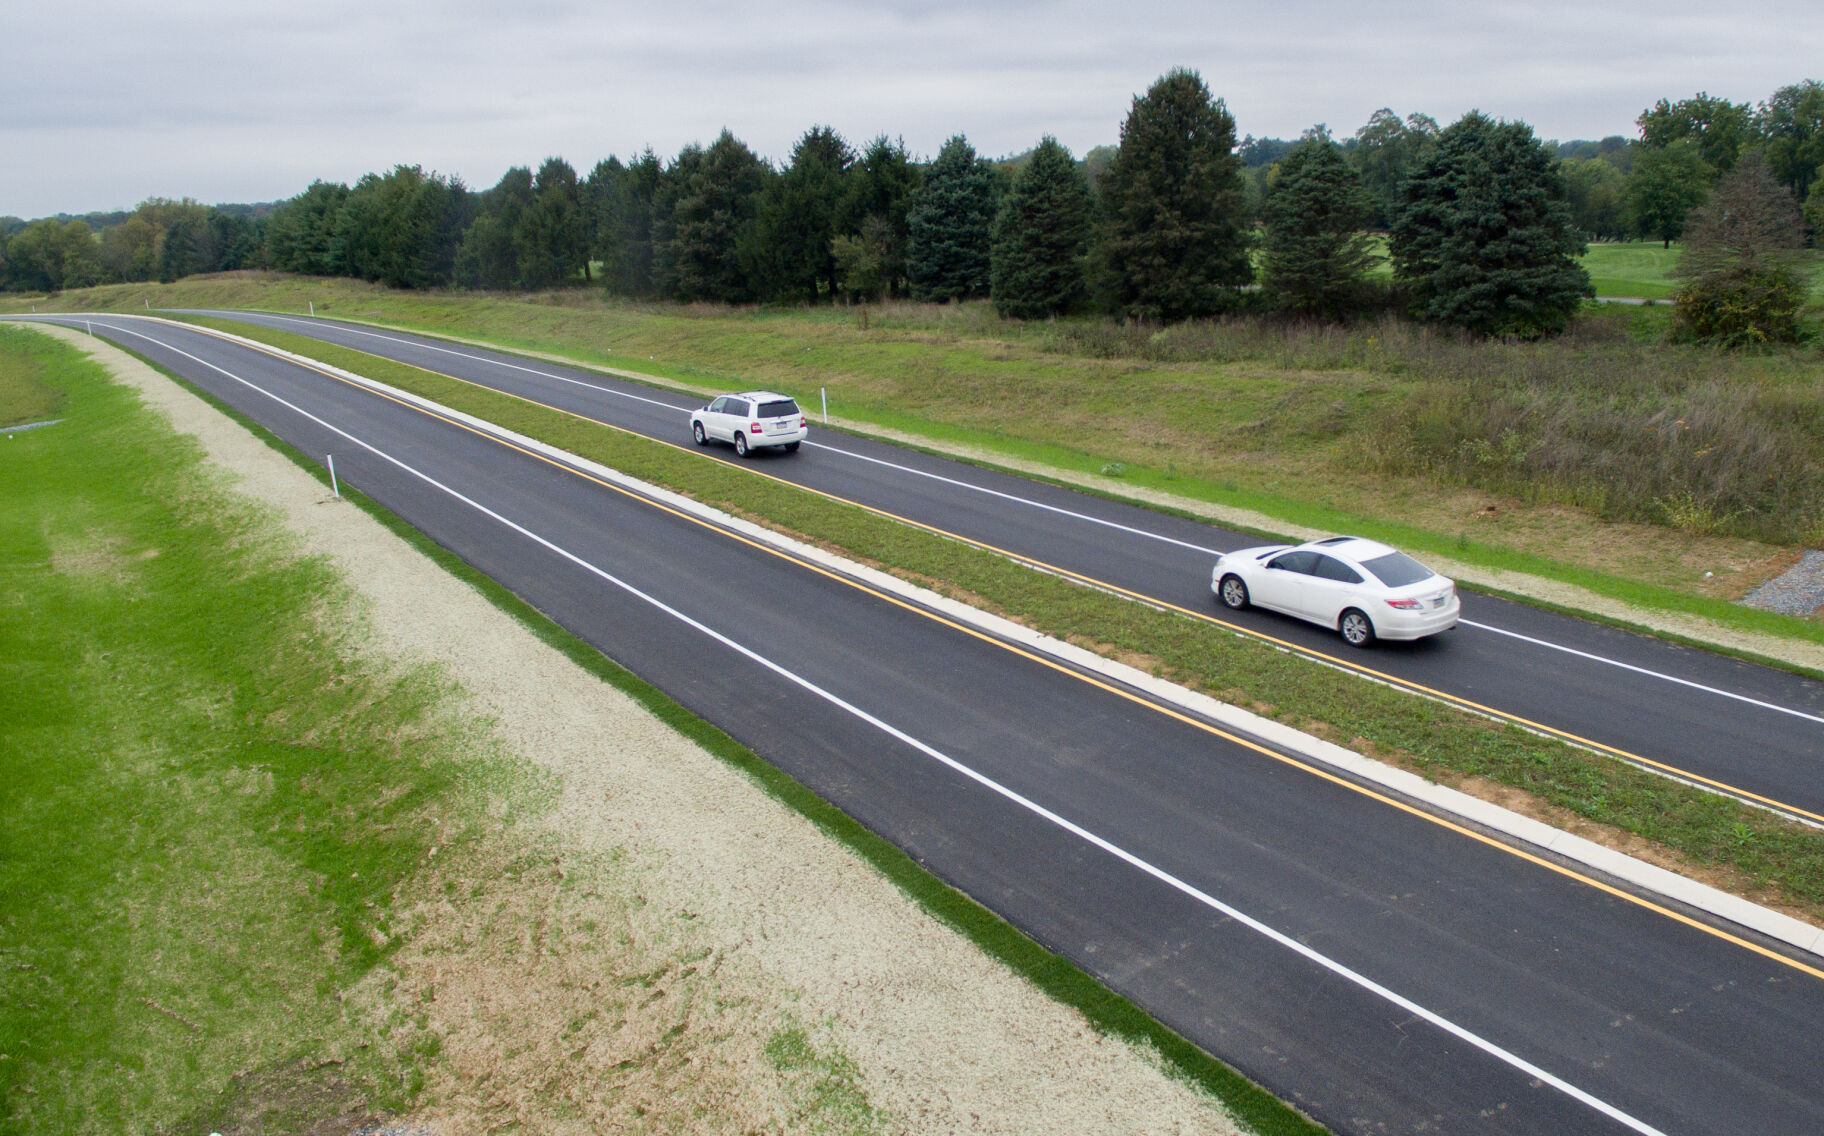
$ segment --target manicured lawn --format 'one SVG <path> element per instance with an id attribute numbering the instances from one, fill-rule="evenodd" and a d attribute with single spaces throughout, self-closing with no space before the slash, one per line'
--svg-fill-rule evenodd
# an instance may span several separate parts
<path id="1" fill-rule="evenodd" d="M 1672 277 L 1682 247 L 1675 241 L 1669 249 L 1657 241 L 1592 243 L 1583 263 L 1595 284 L 1598 296 L 1617 296 L 1665 299 L 1671 295 L 1677 283 Z M 1807 250 L 1801 257 L 1801 263 L 1810 280 L 1810 296 L 1813 303 L 1824 303 L 1824 250 Z"/>

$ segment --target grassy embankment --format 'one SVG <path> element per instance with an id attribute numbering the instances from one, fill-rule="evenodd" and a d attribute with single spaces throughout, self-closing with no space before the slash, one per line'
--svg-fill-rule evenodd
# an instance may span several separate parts
<path id="1" fill-rule="evenodd" d="M 945 590 L 1057 636 L 1152 667 L 1153 672 L 1449 783 L 1484 779 L 1528 793 L 1547 817 L 1579 816 L 1661 844 L 1687 864 L 1720 873 L 1724 884 L 1743 894 L 1801 908 L 1824 920 L 1824 834 L 1614 761 L 1307 663 L 1257 642 L 1215 633 L 1199 622 L 1088 590 L 984 552 L 758 476 L 754 469 L 702 460 L 691 448 L 665 445 L 443 376 L 297 336 L 222 321 L 205 321 L 385 381 L 743 515 L 765 520 L 801 536 Z"/>
<path id="2" fill-rule="evenodd" d="M 206 1119 L 233 1071 L 292 1067 L 309 1093 L 383 1108 L 409 1100 L 426 1054 L 378 1043 L 371 1027 L 346 1020 L 335 997 L 375 968 L 406 928 L 396 925 L 393 900 L 437 842 L 459 855 L 476 818 L 461 792 L 464 731 L 440 712 L 443 691 L 434 675 L 364 665 L 340 619 L 342 588 L 324 564 L 280 552 L 270 522 L 224 495 L 199 466 L 198 454 L 70 350 L 29 331 L 0 328 L 0 397 L 7 405 L 60 406 L 66 421 L 0 442 L 0 543 L 7 566 L 0 636 L 6 647 L 0 691 L 0 831 L 1 949 L 0 1092 L 7 1129 L 22 1132 L 135 1131 Z"/>
<path id="3" fill-rule="evenodd" d="M 0 545 L 10 566 L 0 619 L 8 649 L 0 695 L 0 773 L 10 786 L 0 808 L 0 1131 L 294 1131 L 327 1119 L 438 1105 L 437 1090 L 467 1092 L 439 1071 L 444 1039 L 427 1013 L 439 990 L 394 963 L 428 951 L 437 975 L 467 964 L 512 978 L 524 969 L 521 925 L 536 914 L 537 957 L 576 952 L 535 1000 L 561 1011 L 578 965 L 606 979 L 577 988 L 589 1004 L 558 1041 L 515 1035 L 517 1014 L 500 1018 L 500 1051 L 578 1050 L 538 1069 L 540 1092 L 560 1115 L 579 1054 L 621 1058 L 611 1079 L 575 1083 L 650 1131 L 728 1119 L 727 1077 L 705 1079 L 728 1039 L 756 1029 L 762 1043 L 738 1075 L 783 1100 L 796 1130 L 865 1134 L 883 1129 L 846 1055 L 814 1041 L 789 1011 L 712 990 L 692 997 L 693 941 L 642 923 L 663 919 L 617 860 L 559 845 L 536 827 L 553 788 L 453 707 L 438 675 L 369 658 L 343 586 L 323 562 L 290 555 L 290 538 L 244 501 L 226 495 L 195 449 L 69 349 L 23 329 L 0 328 L 0 403 L 27 421 L 57 407 L 67 421 L 0 444 Z M 1309 1123 L 911 863 L 907 858 L 384 513 L 381 518 L 551 643 L 867 857 L 914 899 L 1109 1032 L 1142 1040 L 1264 1133 L 1312 1133 Z M 662 974 L 675 997 L 658 1004 L 645 991 Z M 511 1119 L 511 1101 L 498 1098 L 481 1111 Z"/>
<path id="4" fill-rule="evenodd" d="M 240 306 L 368 319 L 655 375 L 701 389 L 772 386 L 816 406 L 821 387 L 844 418 L 908 432 L 997 461 L 1037 463 L 1066 477 L 1257 512 L 1286 526 L 1357 532 L 1464 564 L 1553 578 L 1635 606 L 1692 614 L 1745 630 L 1824 638 L 1824 622 L 1790 620 L 1726 603 L 1796 559 L 1796 549 L 1824 538 L 1824 366 L 1814 349 L 1736 358 L 1653 342 L 1666 310 L 1605 311 L 1584 317 L 1572 334 L 1546 344 L 1481 344 L 1397 322 L 1343 330 L 1247 322 L 1138 329 L 1091 320 L 1028 324 L 997 320 L 986 306 L 887 305 L 862 322 L 854 310 L 756 310 L 621 304 L 580 292 L 524 297 L 397 293 L 346 281 L 236 275 L 154 286 L 124 286 L 64 294 L 60 307 L 130 310 L 153 306 Z"/>

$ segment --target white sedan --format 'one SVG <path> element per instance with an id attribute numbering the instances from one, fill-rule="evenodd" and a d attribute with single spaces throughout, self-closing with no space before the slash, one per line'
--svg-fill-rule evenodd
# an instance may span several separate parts
<path id="1" fill-rule="evenodd" d="M 1239 610 L 1255 605 L 1337 630 L 1351 646 L 1366 647 L 1376 639 L 1411 640 L 1448 630 L 1457 624 L 1461 609 L 1453 582 L 1389 546 L 1362 538 L 1337 536 L 1293 546 L 1275 544 L 1227 553 L 1217 559 L 1211 578 L 1211 591 L 1229 608 Z"/>

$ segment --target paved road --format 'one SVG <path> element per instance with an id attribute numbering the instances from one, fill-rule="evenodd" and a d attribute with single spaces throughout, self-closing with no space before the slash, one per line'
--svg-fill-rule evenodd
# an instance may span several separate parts
<path id="1" fill-rule="evenodd" d="M 756 470 L 1263 635 L 1326 659 L 1685 774 L 1691 779 L 1824 823 L 1824 683 L 1464 590 L 1464 626 L 1442 637 L 1413 644 L 1385 643 L 1362 655 L 1322 629 L 1267 612 L 1220 612 L 1208 590 L 1209 565 L 1218 551 L 1262 543 L 1260 538 L 855 437 L 818 430 L 795 456 L 765 451 L 749 463 Z M 675 444 L 686 443 L 693 397 L 479 348 L 330 321 L 220 311 L 224 315 L 378 354 L 517 394 Z M 715 445 L 706 455 L 737 463 L 731 449 Z"/>
<path id="2" fill-rule="evenodd" d="M 1395 804 L 1022 655 L 485 437 L 290 363 L 192 331 L 102 318 L 93 327 L 224 399 L 308 455 L 334 453 L 340 476 L 903 848 L 940 875 L 1340 1132 L 1824 1132 L 1824 975 Z"/>

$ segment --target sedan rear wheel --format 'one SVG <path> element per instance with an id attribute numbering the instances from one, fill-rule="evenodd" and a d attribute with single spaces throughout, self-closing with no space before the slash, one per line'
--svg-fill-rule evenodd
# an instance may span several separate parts
<path id="1" fill-rule="evenodd" d="M 1231 574 L 1223 577 L 1220 583 L 1219 596 L 1224 605 L 1233 610 L 1242 610 L 1247 608 L 1250 602 L 1249 593 L 1245 582 L 1235 575 Z"/>
<path id="2" fill-rule="evenodd" d="M 749 453 L 749 446 L 744 434 L 737 432 L 734 436 L 733 442 L 737 455 L 746 458 Z"/>
<path id="3" fill-rule="evenodd" d="M 1376 639 L 1372 623 L 1364 613 L 1351 607 L 1343 612 L 1339 621 L 1339 630 L 1343 638 L 1352 646 L 1360 648 L 1369 646 Z"/>

